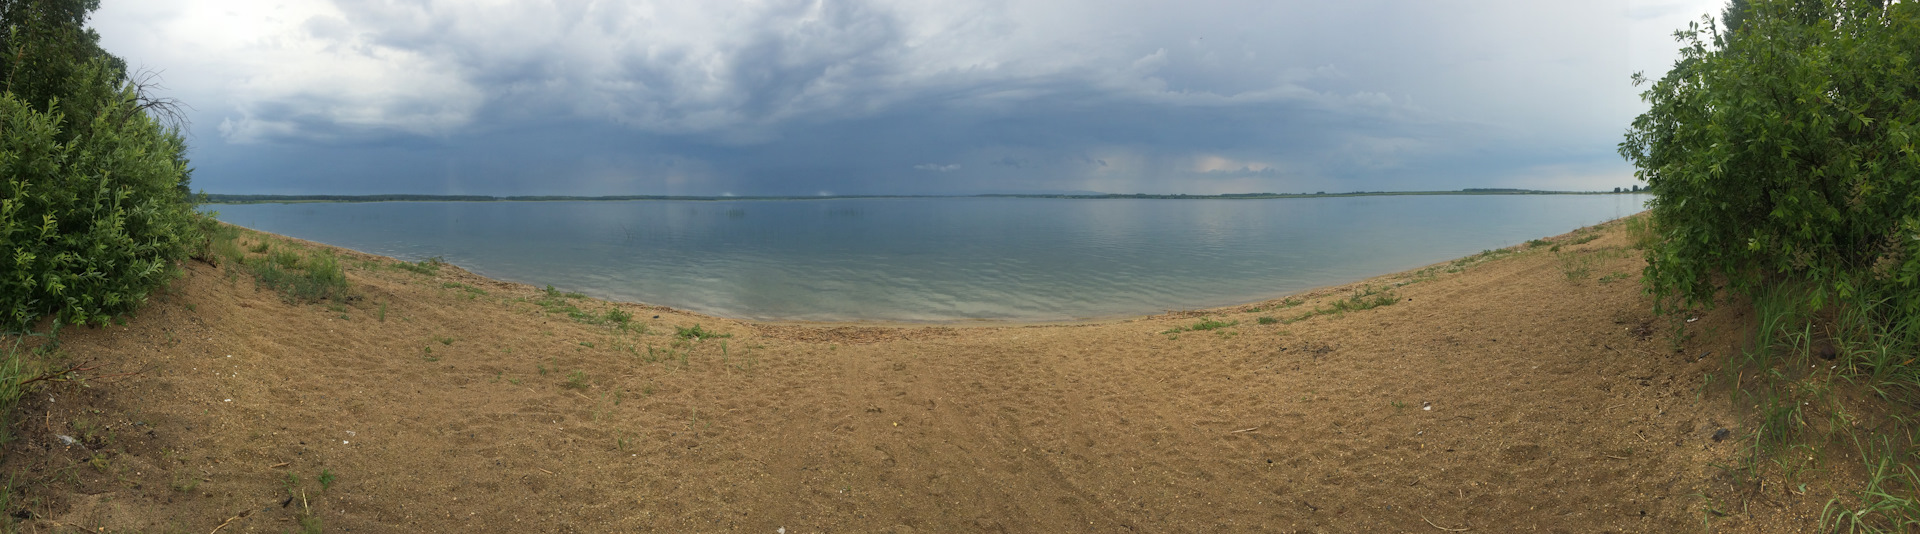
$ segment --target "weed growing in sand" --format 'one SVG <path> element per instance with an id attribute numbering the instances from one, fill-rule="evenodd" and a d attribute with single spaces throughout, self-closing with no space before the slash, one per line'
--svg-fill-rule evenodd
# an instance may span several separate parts
<path id="1" fill-rule="evenodd" d="M 275 265 L 284 269 L 293 269 L 298 267 L 299 263 L 299 256 L 290 250 L 283 250 L 270 253 L 266 255 L 266 259 Z"/>
<path id="2" fill-rule="evenodd" d="M 1844 489 L 1827 501 L 1820 518 L 1823 531 L 1879 533 L 1907 532 L 1920 525 L 1920 456 L 1920 423 L 1902 408 L 1851 413 L 1849 406 L 1875 398 L 1895 407 L 1911 406 L 1920 391 L 1920 370 L 1915 367 L 1914 347 L 1920 344 L 1920 320 L 1884 321 L 1886 301 L 1844 296 L 1836 306 L 1810 298 L 1818 288 L 1804 284 L 1778 284 L 1755 293 L 1751 298 L 1757 328 L 1748 348 L 1730 357 L 1725 373 L 1705 377 L 1727 389 L 1730 400 L 1745 411 L 1745 453 L 1737 465 L 1721 467 L 1743 480 L 1778 473 L 1790 484 L 1801 472 L 1817 468 L 1832 444 L 1850 442 L 1868 474 L 1864 487 Z M 1677 315 L 1674 329 L 1681 330 L 1685 315 Z M 1835 395 L 1835 389 L 1854 391 L 1860 395 Z"/>
<path id="3" fill-rule="evenodd" d="M 1915 490 L 1920 487 L 1920 476 L 1911 465 L 1902 465 L 1891 437 L 1883 435 L 1863 445 L 1856 440 L 1856 446 L 1864 452 L 1862 456 L 1866 459 L 1868 480 L 1866 486 L 1861 492 L 1856 506 L 1849 506 L 1837 495 L 1822 507 L 1821 526 L 1845 527 L 1848 532 L 1867 533 L 1882 533 L 1905 532 L 1920 525 L 1920 498 L 1915 497 Z"/>
<path id="4" fill-rule="evenodd" d="M 301 528 L 301 532 L 311 534 L 317 534 L 324 531 L 323 522 L 318 514 L 311 507 L 306 490 L 301 487 L 301 479 L 296 473 L 289 471 L 283 482 L 288 497 L 281 503 L 283 507 L 290 506 L 297 502 L 301 508 L 295 513 L 295 521 Z M 328 471 L 323 469 L 318 479 L 324 492 L 334 481 L 333 475 Z"/>
<path id="5" fill-rule="evenodd" d="M 1615 271 L 1598 279 L 1598 282 L 1602 284 L 1609 284 L 1613 282 L 1623 280 L 1632 276 L 1625 272 Z"/>
<path id="6" fill-rule="evenodd" d="M 1300 315 L 1286 322 L 1297 322 L 1321 315 L 1329 315 L 1340 314 L 1352 311 L 1361 311 L 1394 304 L 1400 301 L 1397 296 L 1388 287 L 1378 288 L 1369 285 L 1362 288 L 1346 299 L 1334 301 L 1328 306 L 1324 308 L 1318 308 Z"/>
<path id="7" fill-rule="evenodd" d="M 540 297 L 531 302 L 540 306 L 545 313 L 565 315 L 577 323 L 601 325 L 612 324 L 617 328 L 626 328 L 632 319 L 631 313 L 616 308 L 612 308 L 602 313 L 594 313 L 583 310 L 573 301 L 587 298 L 584 294 L 569 292 L 562 292 L 549 285 L 542 292 Z M 640 326 L 640 332 L 644 334 L 646 327 Z"/>
<path id="8" fill-rule="evenodd" d="M 404 270 L 428 276 L 437 276 L 440 268 L 447 263 L 439 256 L 435 256 L 411 263 L 402 261 L 397 263 L 395 266 Z"/>
<path id="9" fill-rule="evenodd" d="M 1527 242 L 1526 245 L 1530 248 L 1535 248 L 1543 246 L 1548 246 L 1553 244 L 1549 241 L 1541 239 L 1535 239 Z"/>
<path id="10" fill-rule="evenodd" d="M 13 408 L 24 393 L 25 388 L 21 387 L 21 382 L 28 379 L 32 373 L 28 368 L 27 352 L 20 349 L 28 334 L 8 333 L 15 338 L 0 355 L 0 414 L 11 414 Z M 11 424 L 0 424 L 0 443 L 11 441 L 13 437 Z M 59 324 L 56 320 L 55 324 L 56 332 Z M 47 336 L 55 335 L 49 332 Z"/>
<path id="11" fill-rule="evenodd" d="M 438 357 L 432 356 L 432 348 L 429 346 L 422 346 L 422 359 L 427 362 L 436 362 L 441 359 Z"/>
<path id="12" fill-rule="evenodd" d="M 1256 319 L 1257 324 L 1264 325 L 1270 325 L 1275 324 L 1279 322 L 1279 320 L 1271 316 L 1261 316 Z"/>
<path id="13" fill-rule="evenodd" d="M 702 339 L 721 338 L 728 338 L 733 335 L 727 334 L 719 333 L 703 329 L 701 325 L 697 324 L 691 327 L 676 327 L 676 332 L 675 337 L 682 340 L 688 340 L 697 341 Z"/>
<path id="14" fill-rule="evenodd" d="M 1560 271 L 1568 281 L 1575 282 L 1588 278 L 1592 275 L 1595 259 L 1592 255 L 1575 253 L 1556 254 L 1557 264 Z"/>
<path id="15" fill-rule="evenodd" d="M 377 318 L 380 322 L 384 322 L 388 307 L 387 302 L 383 300 L 379 304 Z"/>
<path id="16" fill-rule="evenodd" d="M 1190 325 L 1177 326 L 1168 330 L 1161 332 L 1163 334 L 1175 334 L 1188 331 L 1207 331 L 1234 326 L 1239 324 L 1238 320 L 1230 321 L 1222 321 L 1210 318 L 1207 318 Z"/>
<path id="17" fill-rule="evenodd" d="M 270 248 L 270 244 L 265 241 L 260 241 L 253 246 L 248 248 L 247 250 L 253 253 L 260 254 L 264 254 L 268 252 Z"/>
<path id="18" fill-rule="evenodd" d="M 489 295 L 486 291 L 470 285 L 456 282 L 446 282 L 442 284 L 442 288 L 447 289 L 456 289 L 464 292 L 460 295 L 469 300 L 474 300 L 479 297 Z"/>
<path id="19" fill-rule="evenodd" d="M 584 347 L 591 348 L 595 348 L 596 346 L 594 342 L 588 341 L 582 341 L 577 343 Z"/>
<path id="20" fill-rule="evenodd" d="M 335 255 L 327 250 L 311 250 L 304 259 L 291 251 L 281 250 L 260 258 L 242 258 L 239 263 L 254 275 L 259 283 L 282 293 L 291 301 L 311 302 L 344 296 L 348 287 L 344 274 Z"/>
<path id="21" fill-rule="evenodd" d="M 438 342 L 445 346 L 449 346 L 456 340 L 449 336 L 433 336 L 431 339 Z"/>
<path id="22" fill-rule="evenodd" d="M 1451 262 L 1445 272 L 1457 273 L 1476 265 L 1510 256 L 1517 253 L 1514 249 L 1489 249 L 1475 255 L 1457 259 Z"/>
<path id="23" fill-rule="evenodd" d="M 201 480 L 183 471 L 174 474 L 171 486 L 174 490 L 184 493 L 191 493 L 197 488 Z"/>
<path id="24" fill-rule="evenodd" d="M 1647 250 L 1663 240 L 1653 223 L 1651 216 L 1632 216 L 1625 220 L 1625 229 L 1633 248 L 1641 250 Z"/>

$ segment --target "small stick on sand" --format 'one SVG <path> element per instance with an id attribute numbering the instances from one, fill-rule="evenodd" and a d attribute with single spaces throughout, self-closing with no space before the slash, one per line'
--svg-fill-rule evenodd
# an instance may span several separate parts
<path id="1" fill-rule="evenodd" d="M 228 519 L 211 531 L 210 534 L 215 534 L 223 528 L 234 521 L 247 516 L 254 512 L 251 508 Z"/>
<path id="2" fill-rule="evenodd" d="M 282 462 L 269 466 L 269 469 L 273 469 L 278 468 L 289 466 L 289 462 Z"/>
<path id="3" fill-rule="evenodd" d="M 1605 455 L 1606 458 L 1614 459 L 1619 460 L 1626 460 L 1629 458 L 1625 457 L 1609 455 Z"/>
<path id="4" fill-rule="evenodd" d="M 545 473 L 550 475 L 554 475 L 554 473 L 550 471 L 540 468 L 535 468 Z"/>
<path id="5" fill-rule="evenodd" d="M 1259 427 L 1253 427 L 1237 430 L 1232 431 L 1228 433 L 1243 433 L 1257 431 Z"/>
<path id="6" fill-rule="evenodd" d="M 1451 532 L 1465 532 L 1471 529 L 1467 527 L 1457 528 L 1459 529 L 1445 527 L 1435 524 L 1431 520 L 1424 517 L 1423 514 L 1422 519 L 1435 528 L 1441 530 Z"/>

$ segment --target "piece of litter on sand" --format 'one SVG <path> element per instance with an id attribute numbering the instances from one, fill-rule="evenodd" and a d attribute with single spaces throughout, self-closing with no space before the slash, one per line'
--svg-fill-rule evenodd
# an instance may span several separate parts
<path id="1" fill-rule="evenodd" d="M 77 439 L 67 435 L 55 435 L 59 440 L 66 445 L 74 445 L 78 443 Z"/>
<path id="2" fill-rule="evenodd" d="M 786 532 L 785 528 L 782 526 L 783 527 L 779 527 L 776 531 L 777 534 L 785 534 Z"/>
<path id="3" fill-rule="evenodd" d="M 1422 409 L 1424 411 L 1432 411 L 1432 406 L 1430 402 L 1423 402 Z"/>

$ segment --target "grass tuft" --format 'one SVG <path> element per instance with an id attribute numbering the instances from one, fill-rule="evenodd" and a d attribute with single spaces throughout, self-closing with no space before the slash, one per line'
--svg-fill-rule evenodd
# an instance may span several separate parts
<path id="1" fill-rule="evenodd" d="M 420 274 L 430 276 L 437 276 L 440 268 L 447 263 L 439 256 L 435 256 L 411 263 L 402 261 L 395 265 L 401 269 Z"/>
<path id="2" fill-rule="evenodd" d="M 1210 318 L 1206 318 L 1191 325 L 1178 326 L 1160 333 L 1165 334 L 1176 334 L 1180 332 L 1193 331 L 1206 331 L 1219 329 L 1238 325 L 1240 321 L 1222 321 Z"/>
<path id="3" fill-rule="evenodd" d="M 311 250 L 304 259 L 294 253 L 282 250 L 274 252 L 265 257 L 244 259 L 241 263 L 252 274 L 261 285 L 282 293 L 289 300 L 299 302 L 315 302 L 326 299 L 337 299 L 345 296 L 349 286 L 337 258 L 330 250 Z"/>
<path id="4" fill-rule="evenodd" d="M 701 325 L 697 324 L 691 327 L 676 327 L 676 332 L 675 337 L 684 340 L 695 340 L 717 338 L 727 338 L 732 336 L 728 334 L 719 333 L 703 329 Z"/>

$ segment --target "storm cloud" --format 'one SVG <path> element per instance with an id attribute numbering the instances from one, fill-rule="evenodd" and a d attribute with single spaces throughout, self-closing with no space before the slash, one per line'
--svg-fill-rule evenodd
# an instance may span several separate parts
<path id="1" fill-rule="evenodd" d="M 1628 120 L 1642 109 L 1627 78 L 1634 71 L 1664 72 L 1674 56 L 1668 33 L 1716 7 L 1712 2 L 1143 2 L 847 1 L 665 2 L 380 0 L 142 3 L 109 0 L 93 20 L 109 50 L 161 73 L 171 92 L 191 105 L 195 188 L 224 193 L 667 194 L 953 194 L 1044 191 L 1203 193 L 1504 187 L 1602 189 L 1631 184 L 1630 171 L 1612 150 Z"/>

